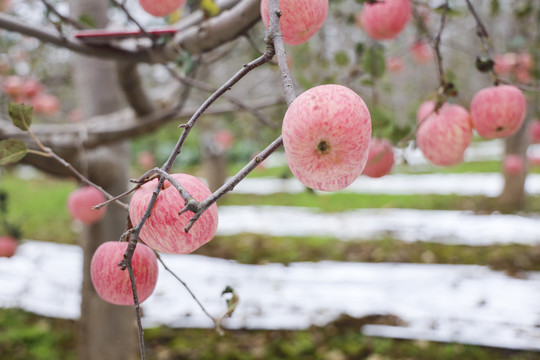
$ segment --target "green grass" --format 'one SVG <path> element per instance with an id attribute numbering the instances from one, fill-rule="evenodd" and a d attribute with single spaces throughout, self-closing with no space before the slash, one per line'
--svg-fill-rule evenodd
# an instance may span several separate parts
<path id="1" fill-rule="evenodd" d="M 67 211 L 66 206 L 67 197 L 77 186 L 74 181 L 62 180 L 46 176 L 41 176 L 31 180 L 19 180 L 11 173 L 4 173 L 0 178 L 0 190 L 6 191 L 8 195 L 8 222 L 22 226 L 22 237 L 27 238 L 45 240 L 63 243 L 73 242 L 76 236 L 72 226 L 73 223 Z"/>
<path id="2" fill-rule="evenodd" d="M 249 264 L 284 263 L 307 261 L 320 261 L 324 260 L 377 263 L 386 262 L 409 263 L 466 264 L 475 264 L 488 266 L 496 270 L 504 271 L 512 275 L 517 275 L 526 271 L 540 271 L 540 246 L 530 246 L 518 244 L 493 245 L 487 246 L 449 245 L 427 242 L 415 242 L 409 243 L 389 238 L 378 240 L 354 241 L 342 241 L 326 237 L 277 237 L 255 234 L 240 234 L 232 236 L 217 236 L 210 242 L 197 250 L 194 254 L 230 259 Z"/>
<path id="3" fill-rule="evenodd" d="M 372 315 L 361 318 L 343 316 L 324 327 L 314 327 L 300 331 L 227 330 L 222 337 L 213 330 L 205 329 L 173 329 L 166 327 L 158 327 L 145 330 L 146 355 L 148 359 L 174 360 L 178 359 L 217 360 L 324 360 L 330 359 L 351 360 L 355 359 L 400 360 L 453 360 L 457 359 L 476 360 L 532 360 L 540 358 L 538 352 L 516 351 L 459 344 L 401 340 L 363 336 L 360 328 L 366 324 L 377 324 L 398 325 L 403 322 L 398 317 L 390 315 Z M 76 360 L 77 328 L 75 321 L 42 317 L 16 309 L 0 309 L 0 354 L 2 359 L 17 360 Z"/>

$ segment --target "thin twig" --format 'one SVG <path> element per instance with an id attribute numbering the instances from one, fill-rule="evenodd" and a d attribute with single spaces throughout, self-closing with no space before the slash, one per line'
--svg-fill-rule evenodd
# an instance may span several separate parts
<path id="1" fill-rule="evenodd" d="M 148 38 L 154 43 L 156 39 L 156 38 L 149 34 L 141 24 L 131 15 L 130 11 L 126 8 L 125 3 L 125 1 L 120 2 L 116 0 L 110 0 L 114 5 L 118 7 L 126 14 L 127 18 L 137 26 L 141 32 L 143 34 Z"/>
<path id="2" fill-rule="evenodd" d="M 86 26 L 82 23 L 69 17 L 67 17 L 61 14 L 51 3 L 46 0 L 42 0 L 40 1 L 44 4 L 48 11 L 54 14 L 63 22 L 72 26 L 76 29 L 82 29 L 89 28 Z"/>

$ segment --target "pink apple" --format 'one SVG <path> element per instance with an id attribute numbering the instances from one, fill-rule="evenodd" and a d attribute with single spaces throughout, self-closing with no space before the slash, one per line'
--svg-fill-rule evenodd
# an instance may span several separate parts
<path id="1" fill-rule="evenodd" d="M 367 35 L 376 40 L 386 40 L 395 38 L 401 33 L 407 24 L 411 16 L 412 10 L 410 0 L 385 0 L 385 1 L 372 4 L 365 3 L 361 15 L 360 22 Z"/>
<path id="2" fill-rule="evenodd" d="M 218 210 L 216 204 L 212 205 L 194 224 L 187 234 L 184 229 L 194 213 L 188 212 L 178 215 L 179 211 L 183 209 L 185 203 L 176 188 L 166 181 L 160 192 L 149 219 L 145 223 L 140 234 L 141 240 L 155 250 L 166 253 L 181 254 L 190 253 L 211 240 L 214 236 L 218 226 Z M 129 213 L 132 224 L 136 225 L 141 219 L 147 208 L 158 181 L 154 180 L 143 185 L 134 193 L 130 202 Z M 207 186 L 199 179 L 190 174 L 171 174 L 191 195 L 195 200 L 202 201 L 212 194 Z"/>
<path id="3" fill-rule="evenodd" d="M 502 75 L 507 75 L 511 73 L 514 67 L 517 64 L 518 58 L 517 54 L 513 53 L 506 53 L 504 54 L 499 54 L 494 56 L 494 63 L 495 61 L 494 69 L 497 74 Z"/>
<path id="4" fill-rule="evenodd" d="M 474 127 L 479 135 L 485 138 L 497 138 L 506 137 L 515 133 L 519 129 L 523 122 L 526 111 L 526 100 L 521 90 L 515 86 L 509 85 L 500 85 L 491 87 L 485 88 L 476 93 L 471 102 L 470 109 L 471 117 Z"/>
<path id="5" fill-rule="evenodd" d="M 371 133 L 371 120 L 369 111 L 363 100 L 356 93 L 344 86 L 330 84 L 314 87 L 301 94 L 289 107 L 284 117 L 282 129 L 285 152 L 289 167 L 298 180 L 312 189 L 326 191 L 336 191 L 344 188 L 351 184 L 361 173 L 366 163 Z"/>
<path id="6" fill-rule="evenodd" d="M 328 11 L 328 0 L 279 0 L 279 7 L 282 14 L 280 21 L 280 27 L 283 37 L 284 43 L 290 45 L 299 45 L 309 40 L 323 25 L 326 19 Z M 260 7 L 261 17 L 267 29 L 269 26 L 269 5 L 268 0 L 261 0 Z"/>
<path id="7" fill-rule="evenodd" d="M 429 116 L 420 125 L 416 134 L 417 144 L 427 159 L 433 164 L 441 166 L 448 166 L 456 164 L 462 161 L 466 149 L 472 140 L 473 134 L 469 115 L 466 109 L 458 105 L 447 104 L 436 113 Z"/>
<path id="8" fill-rule="evenodd" d="M 536 155 L 531 155 L 529 156 L 528 156 L 527 160 L 530 165 L 535 167 L 539 167 L 540 165 L 540 156 Z"/>
<path id="9" fill-rule="evenodd" d="M 432 48 L 426 42 L 422 41 L 416 41 L 411 47 L 411 53 L 413 58 L 416 62 L 420 64 L 424 64 L 429 62 L 433 60 L 433 56 L 434 57 Z"/>
<path id="10" fill-rule="evenodd" d="M 394 154 L 392 145 L 387 139 L 372 138 L 370 143 L 367 162 L 363 172 L 363 174 L 369 177 L 378 178 L 388 174 L 391 170 L 394 164 Z"/>
<path id="11" fill-rule="evenodd" d="M 503 171 L 508 174 L 511 175 L 518 175 L 524 171 L 524 162 L 521 156 L 514 154 L 506 154 L 503 160 Z"/>
<path id="12" fill-rule="evenodd" d="M 122 270 L 119 266 L 129 243 L 125 242 L 109 241 L 102 244 L 98 247 L 93 256 L 91 262 L 91 279 L 95 289 L 98 294 L 103 300 L 116 305 L 134 305 L 133 294 L 130 280 L 128 270 Z M 153 250 L 141 243 L 136 246 L 132 261 L 132 266 L 134 275 L 137 294 L 139 303 L 144 302 L 153 292 L 157 282 L 158 272 L 157 258 Z"/>
<path id="13" fill-rule="evenodd" d="M 156 161 L 154 154 L 148 151 L 142 151 L 137 154 L 137 162 L 142 168 L 147 170 L 151 169 L 155 167 Z"/>
<path id="14" fill-rule="evenodd" d="M 426 119 L 426 118 L 434 113 L 435 103 L 435 101 L 431 100 L 427 100 L 423 102 L 422 102 L 418 109 L 416 114 L 417 124 L 419 124 Z M 446 106 L 447 106 L 447 103 L 444 103 L 440 109 L 437 111 L 439 111 Z"/>
<path id="15" fill-rule="evenodd" d="M 405 64 L 402 58 L 396 57 L 390 57 L 386 59 L 386 66 L 389 71 L 394 73 L 398 73 L 402 71 L 403 69 Z"/>
<path id="16" fill-rule="evenodd" d="M 521 52 L 518 56 L 518 66 L 522 67 L 529 70 L 533 69 L 533 60 L 531 54 L 527 52 Z"/>
<path id="17" fill-rule="evenodd" d="M 215 142 L 224 150 L 231 148 L 234 142 L 234 137 L 233 133 L 229 130 L 225 129 L 214 132 L 214 136 Z"/>
<path id="18" fill-rule="evenodd" d="M 516 67 L 514 71 L 515 76 L 518 82 L 523 84 L 527 84 L 531 82 L 532 80 L 532 76 L 529 70 L 523 67 Z"/>
<path id="19" fill-rule="evenodd" d="M 17 249 L 18 245 L 18 243 L 16 239 L 10 236 L 0 236 L 0 257 L 12 257 L 15 253 Z"/>
<path id="20" fill-rule="evenodd" d="M 159 17 L 163 17 L 169 15 L 178 9 L 185 4 L 186 0 L 139 0 L 141 7 L 148 13 L 154 16 Z"/>
<path id="21" fill-rule="evenodd" d="M 55 115 L 59 112 L 60 108 L 60 104 L 58 98 L 53 95 L 41 93 L 33 98 L 32 102 L 34 107 L 34 111 L 38 114 L 41 114 L 47 116 L 51 116 Z"/>
<path id="22" fill-rule="evenodd" d="M 105 202 L 106 198 L 99 190 L 91 186 L 84 186 L 72 192 L 68 197 L 67 204 L 68 211 L 73 218 L 78 220 L 85 225 L 89 225 L 94 223 L 101 219 L 105 215 L 106 207 L 102 207 L 99 211 L 92 208 L 101 203 Z"/>
<path id="23" fill-rule="evenodd" d="M 22 93 L 23 84 L 23 80 L 18 76 L 14 75 L 10 75 L 12 76 L 9 76 L 5 79 L 3 89 L 4 87 L 4 93 L 9 96 L 13 98 L 19 97 Z"/>
<path id="24" fill-rule="evenodd" d="M 24 81 L 22 85 L 22 91 L 23 95 L 27 98 L 32 98 L 39 94 L 42 90 L 42 86 L 40 82 L 34 79 L 29 78 Z"/>
<path id="25" fill-rule="evenodd" d="M 531 141 L 531 142 L 536 144 L 540 143 L 540 120 L 536 120 L 531 122 L 528 128 L 529 134 Z"/>

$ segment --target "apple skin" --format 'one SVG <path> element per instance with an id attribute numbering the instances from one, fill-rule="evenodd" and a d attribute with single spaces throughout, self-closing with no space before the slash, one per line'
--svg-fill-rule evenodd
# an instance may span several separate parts
<path id="1" fill-rule="evenodd" d="M 30 78 L 24 81 L 22 85 L 22 92 L 24 96 L 25 97 L 29 99 L 30 99 L 41 93 L 43 87 L 40 82 L 34 79 Z"/>
<path id="2" fill-rule="evenodd" d="M 400 73 L 404 68 L 405 64 L 403 59 L 399 57 L 390 57 L 386 59 L 386 66 L 389 71 L 395 73 Z"/>
<path id="3" fill-rule="evenodd" d="M 121 270 L 118 264 L 122 261 L 123 257 L 129 242 L 110 241 L 102 244 L 97 248 L 92 258 L 90 271 L 92 282 L 97 293 L 103 300 L 116 305 L 133 305 L 134 303 L 129 274 L 127 270 Z M 132 264 L 139 304 L 143 302 L 153 293 L 158 277 L 158 267 L 157 258 L 152 249 L 141 243 L 136 246 L 132 260 Z"/>
<path id="4" fill-rule="evenodd" d="M 299 45 L 309 40 L 323 25 L 326 19 L 328 11 L 328 0 L 279 0 L 279 7 L 282 14 L 280 20 L 280 27 L 282 34 L 284 43 L 290 45 Z M 261 0 L 260 6 L 261 18 L 267 29 L 269 26 L 269 4 L 268 0 Z"/>
<path id="5" fill-rule="evenodd" d="M 516 176 L 523 172 L 525 167 L 524 162 L 521 156 L 514 154 L 508 154 L 504 156 L 503 163 L 503 171 L 508 174 L 514 176 Z"/>
<path id="6" fill-rule="evenodd" d="M 156 251 L 174 254 L 184 254 L 192 252 L 212 239 L 217 229 L 218 221 L 218 209 L 215 203 L 196 221 L 187 234 L 184 229 L 193 214 L 189 211 L 178 216 L 178 212 L 184 208 L 184 201 L 175 187 L 166 181 L 158 196 L 151 215 L 146 221 L 141 230 L 140 237 L 142 241 Z M 134 226 L 140 221 L 147 208 L 158 181 L 154 180 L 143 185 L 134 193 L 130 202 L 129 213 L 131 221 Z M 190 174 L 171 174 L 191 195 L 195 200 L 202 201 L 212 194 L 207 186 L 199 179 Z"/>
<path id="7" fill-rule="evenodd" d="M 91 186 L 84 186 L 72 192 L 68 197 L 67 204 L 68 211 L 73 218 L 78 220 L 85 225 L 90 225 L 100 220 L 106 214 L 106 207 L 103 207 L 98 210 L 93 209 L 93 206 L 97 205 L 106 201 L 105 196 L 97 189 Z"/>
<path id="8" fill-rule="evenodd" d="M 186 0 L 139 0 L 140 4 L 143 9 L 148 13 L 156 17 L 163 17 L 169 15 L 185 4 Z"/>
<path id="9" fill-rule="evenodd" d="M 315 190 L 330 191 L 336 191 L 345 188 L 358 178 L 364 168 L 367 159 L 369 144 L 371 136 L 371 120 L 369 111 L 361 97 L 347 87 L 331 84 L 318 86 L 308 90 L 299 96 L 289 107 L 284 117 L 282 129 L 285 152 L 289 167 L 298 180 L 306 186 Z"/>
<path id="10" fill-rule="evenodd" d="M 421 104 L 418 109 L 416 115 L 417 124 L 419 124 L 434 112 L 435 105 L 435 101 L 431 100 L 427 100 L 422 103 Z M 444 103 L 440 109 L 437 111 L 439 111 L 443 108 L 449 104 L 445 103 Z"/>
<path id="11" fill-rule="evenodd" d="M 520 89 L 512 85 L 500 85 L 485 88 L 476 93 L 471 102 L 470 108 L 470 112 L 473 125 L 479 135 L 485 138 L 498 138 L 510 136 L 516 132 L 522 124 L 526 113 L 526 102 L 525 97 Z"/>
<path id="12" fill-rule="evenodd" d="M 416 41 L 411 47 L 411 54 L 413 58 L 417 63 L 421 64 L 425 64 L 433 60 L 433 51 L 432 49 L 426 42 L 422 41 Z"/>
<path id="13" fill-rule="evenodd" d="M 367 162 L 362 174 L 363 174 L 369 177 L 378 178 L 388 174 L 391 170 L 394 164 L 394 154 L 392 145 L 387 139 L 372 138 L 370 143 Z"/>
<path id="14" fill-rule="evenodd" d="M 386 1 L 372 4 L 365 3 L 360 17 L 360 22 L 362 27 L 369 37 L 376 40 L 388 40 L 397 37 L 403 30 L 411 17 L 412 11 L 410 0 L 384 0 Z"/>
<path id="15" fill-rule="evenodd" d="M 5 94 L 13 98 L 16 98 L 22 95 L 23 87 L 23 81 L 20 77 L 15 75 L 11 75 L 6 78 L 3 85 L 3 89 Z"/>
<path id="16" fill-rule="evenodd" d="M 454 165 L 462 161 L 465 150 L 471 142 L 473 137 L 472 128 L 469 115 L 466 109 L 458 105 L 448 104 L 437 112 L 429 116 L 422 122 L 418 129 L 416 136 L 418 146 L 421 150 L 426 158 L 433 164 L 441 166 L 449 166 Z"/>
<path id="17" fill-rule="evenodd" d="M 540 143 L 540 120 L 533 120 L 529 125 L 528 130 L 530 139 L 532 143 L 536 144 Z"/>
<path id="18" fill-rule="evenodd" d="M 59 112 L 60 108 L 60 104 L 58 99 L 56 96 L 48 94 L 40 93 L 35 96 L 32 101 L 34 107 L 35 113 L 47 116 L 51 116 L 55 115 Z"/>
<path id="19" fill-rule="evenodd" d="M 18 245 L 18 243 L 16 239 L 10 236 L 0 236 L 0 257 L 5 257 L 9 258 L 13 256 L 15 253 L 17 249 Z"/>

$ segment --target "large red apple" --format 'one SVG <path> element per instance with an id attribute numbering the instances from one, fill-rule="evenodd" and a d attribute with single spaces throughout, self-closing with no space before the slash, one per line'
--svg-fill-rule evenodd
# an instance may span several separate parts
<path id="1" fill-rule="evenodd" d="M 372 138 L 370 143 L 367 162 L 363 172 L 363 174 L 369 177 L 379 178 L 389 173 L 394 165 L 394 154 L 392 145 L 387 139 Z"/>
<path id="2" fill-rule="evenodd" d="M 289 167 L 298 180 L 312 189 L 326 191 L 336 191 L 344 188 L 351 184 L 361 173 L 366 163 L 371 133 L 371 120 L 369 111 L 363 100 L 354 92 L 346 87 L 338 85 L 321 85 L 308 90 L 299 96 L 288 109 L 284 117 L 282 129 L 285 152 Z"/>
<path id="3" fill-rule="evenodd" d="M 427 159 L 435 165 L 448 166 L 456 164 L 462 161 L 464 153 L 472 140 L 473 134 L 469 114 L 462 106 L 448 104 L 435 113 L 429 116 L 421 123 L 416 134 L 417 144 Z"/>
<path id="4" fill-rule="evenodd" d="M 163 17 L 169 15 L 185 4 L 186 0 L 139 0 L 142 8 L 148 13 L 154 16 L 159 17 Z"/>
<path id="5" fill-rule="evenodd" d="M 364 7 L 361 14 L 360 19 L 361 26 L 370 37 L 377 40 L 384 40 L 393 39 L 401 33 L 407 24 L 411 16 L 412 8 L 409 0 L 385 0 L 374 4 L 365 3 Z"/>
<path id="6" fill-rule="evenodd" d="M 328 0 L 279 0 L 279 7 L 282 14 L 280 18 L 280 27 L 283 37 L 284 44 L 295 45 L 299 45 L 309 40 L 323 25 L 326 19 L 328 11 Z M 269 5 L 268 0 L 261 0 L 260 7 L 261 17 L 267 29 L 269 26 Z"/>
<path id="7" fill-rule="evenodd" d="M 166 181 L 158 196 L 151 215 L 142 228 L 140 235 L 141 240 L 156 251 L 175 254 L 184 254 L 192 252 L 212 239 L 217 229 L 218 221 L 218 212 L 217 205 L 213 204 L 194 224 L 187 234 L 184 229 L 194 213 L 188 211 L 178 216 L 178 212 L 182 210 L 185 202 L 175 187 Z M 129 213 L 132 224 L 136 225 L 141 219 L 148 206 L 149 202 L 159 180 L 155 179 L 143 185 L 134 193 L 130 202 Z M 190 174 L 171 174 L 191 195 L 195 200 L 202 201 L 212 194 L 207 186 L 199 179 Z"/>
<path id="8" fill-rule="evenodd" d="M 525 167 L 523 158 L 520 156 L 516 154 L 506 154 L 503 160 L 503 171 L 508 174 L 514 176 L 516 176 L 523 172 Z"/>
<path id="9" fill-rule="evenodd" d="M 417 124 L 419 124 L 429 116 L 433 114 L 434 113 L 435 105 L 435 101 L 431 100 L 427 100 L 423 102 L 422 102 L 418 109 L 416 114 Z M 444 103 L 441 108 L 443 108 L 448 105 L 446 104 L 448 103 Z"/>
<path id="10" fill-rule="evenodd" d="M 85 225 L 89 225 L 98 221 L 105 215 L 106 207 L 102 207 L 99 211 L 92 208 L 101 203 L 105 202 L 106 198 L 99 190 L 91 186 L 84 186 L 72 192 L 68 197 L 67 204 L 68 211 L 73 218 L 79 220 Z"/>
<path id="11" fill-rule="evenodd" d="M 18 243 L 16 239 L 10 236 L 0 236 L 0 257 L 12 257 L 15 253 L 17 249 L 18 245 Z"/>
<path id="12" fill-rule="evenodd" d="M 123 259 L 124 254 L 128 246 L 127 242 L 110 241 L 102 244 L 98 247 L 93 256 L 91 262 L 91 279 L 95 289 L 99 296 L 104 300 L 110 303 L 118 305 L 134 305 L 133 294 L 130 280 L 128 270 L 121 270 L 119 264 Z M 136 289 L 139 303 L 144 302 L 153 292 L 157 282 L 158 272 L 157 258 L 153 250 L 143 244 L 139 243 L 136 247 L 132 260 L 132 266 L 135 279 Z"/>
<path id="13" fill-rule="evenodd" d="M 497 138 L 506 137 L 515 133 L 519 129 L 523 122 L 526 111 L 526 100 L 521 90 L 512 85 L 501 85 L 481 89 L 473 98 L 470 107 L 470 112 L 473 125 L 480 136 L 487 138 Z"/>

